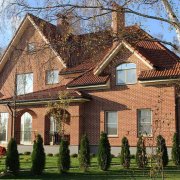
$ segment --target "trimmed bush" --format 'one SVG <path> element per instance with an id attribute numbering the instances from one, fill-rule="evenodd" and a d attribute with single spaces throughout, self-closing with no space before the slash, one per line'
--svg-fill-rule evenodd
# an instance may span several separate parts
<path id="1" fill-rule="evenodd" d="M 109 169 L 111 161 L 111 149 L 109 141 L 106 133 L 102 132 L 101 134 L 98 150 L 98 164 L 101 170 L 105 171 Z"/>
<path id="2" fill-rule="evenodd" d="M 90 165 L 90 150 L 89 143 L 88 139 L 86 135 L 84 135 L 83 137 L 82 135 L 80 146 L 79 156 L 79 160 L 80 168 L 84 170 L 85 171 L 87 170 Z"/>
<path id="3" fill-rule="evenodd" d="M 163 167 L 167 166 L 169 161 L 167 149 L 165 139 L 160 135 L 158 136 L 157 137 L 157 161 L 159 166 L 163 166 Z"/>
<path id="4" fill-rule="evenodd" d="M 48 153 L 47 156 L 49 157 L 53 157 L 53 154 L 52 153 Z"/>
<path id="5" fill-rule="evenodd" d="M 31 152 L 27 151 L 23 153 L 25 154 L 23 155 L 31 155 Z"/>
<path id="6" fill-rule="evenodd" d="M 17 144 L 15 140 L 15 139 L 12 138 L 9 142 L 8 145 L 6 156 L 6 169 L 11 172 L 13 173 L 11 174 L 17 175 L 19 171 L 20 166 L 19 161 L 19 156 L 17 148 Z"/>
<path id="7" fill-rule="evenodd" d="M 43 140 L 40 134 L 39 134 L 36 136 L 36 140 L 34 141 L 33 150 L 31 157 L 32 161 L 32 165 L 31 170 L 34 175 L 41 175 L 44 169 L 45 165 L 45 154 L 43 144 Z"/>
<path id="8" fill-rule="evenodd" d="M 0 156 L 5 156 L 6 154 L 6 148 L 1 146 L 0 147 Z"/>
<path id="9" fill-rule="evenodd" d="M 180 164 L 180 152 L 179 141 L 178 134 L 176 133 L 174 133 L 173 140 L 172 153 L 171 151 L 172 156 L 172 160 L 176 166 L 179 166 Z"/>
<path id="10" fill-rule="evenodd" d="M 79 155 L 75 153 L 70 156 L 73 158 L 77 158 L 78 156 Z"/>
<path id="11" fill-rule="evenodd" d="M 59 157 L 58 161 L 59 169 L 60 173 L 64 173 L 68 171 L 70 167 L 70 153 L 68 145 L 68 141 L 67 141 L 63 139 L 62 138 L 60 145 L 59 153 Z"/>
<path id="12" fill-rule="evenodd" d="M 120 157 L 121 165 L 123 165 L 124 168 L 129 168 L 130 166 L 130 156 L 129 143 L 127 138 L 125 137 L 122 138 L 121 153 Z"/>
<path id="13" fill-rule="evenodd" d="M 142 135 L 140 138 L 139 136 L 139 139 L 137 143 L 137 146 L 136 159 L 137 166 L 140 168 L 145 168 L 147 165 L 147 161 L 148 163 L 147 158 L 146 149 Z"/>

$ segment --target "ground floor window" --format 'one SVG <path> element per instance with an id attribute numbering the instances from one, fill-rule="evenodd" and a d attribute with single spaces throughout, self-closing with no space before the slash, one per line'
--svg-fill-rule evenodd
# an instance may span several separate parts
<path id="1" fill-rule="evenodd" d="M 138 112 L 138 136 L 142 135 L 145 136 L 152 136 L 152 113 L 151 109 L 139 109 Z"/>
<path id="2" fill-rule="evenodd" d="M 21 144 L 31 144 L 32 142 L 32 116 L 27 112 L 23 114 L 21 118 Z"/>
<path id="3" fill-rule="evenodd" d="M 7 136 L 8 122 L 8 113 L 0 113 L 0 142 L 7 142 Z"/>
<path id="4" fill-rule="evenodd" d="M 117 136 L 118 134 L 118 115 L 116 111 L 106 111 L 105 114 L 105 130 L 109 137 L 110 136 Z"/>

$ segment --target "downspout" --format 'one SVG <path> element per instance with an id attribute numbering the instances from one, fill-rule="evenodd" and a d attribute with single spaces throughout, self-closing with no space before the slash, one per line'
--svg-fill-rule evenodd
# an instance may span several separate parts
<path id="1" fill-rule="evenodd" d="M 11 113 L 11 137 L 14 137 L 13 131 L 14 127 L 14 114 L 12 109 L 11 108 L 9 103 L 7 103 L 7 107 L 8 107 Z"/>

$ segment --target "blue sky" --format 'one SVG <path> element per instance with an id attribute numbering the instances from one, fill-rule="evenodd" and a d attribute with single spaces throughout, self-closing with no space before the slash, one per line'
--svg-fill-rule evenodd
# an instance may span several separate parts
<path id="1" fill-rule="evenodd" d="M 143 18 L 130 14 L 126 14 L 126 23 L 127 25 L 131 25 L 136 23 L 138 24 L 145 30 L 149 33 L 154 36 L 156 36 L 160 34 L 162 35 L 164 40 L 173 42 L 172 41 L 174 36 L 176 36 L 175 30 L 166 23 L 164 23 L 154 20 Z M 20 16 L 14 16 L 14 18 L 12 21 L 11 13 L 8 17 L 7 15 L 2 19 L 4 20 L 0 19 L 0 28 L 1 26 L 0 33 L 0 47 L 6 48 L 8 44 L 12 38 L 15 30 L 14 29 L 17 29 L 20 23 L 23 18 L 24 14 L 20 14 Z M 167 17 L 165 12 L 163 8 L 165 8 L 163 6 L 156 8 L 158 7 L 154 7 L 148 6 L 150 7 L 142 7 L 144 6 L 140 7 L 139 12 L 143 13 L 144 12 L 147 14 L 155 15 L 155 14 L 166 18 Z M 180 1 L 178 0 L 173 0 L 174 6 L 174 10 L 178 15 L 179 18 L 180 16 L 180 9 L 177 7 L 180 7 Z M 31 5 L 36 6 L 37 4 L 41 5 L 42 2 L 43 4 L 43 0 L 42 1 L 32 0 L 28 0 Z M 132 9 L 138 7 L 132 6 L 131 6 Z M 12 2 L 14 0 L 8 0 Z M 17 22 L 15 23 L 13 24 L 13 22 Z M 0 18 L 2 18 L 1 15 Z M 13 29 L 12 26 L 12 24 L 13 25 Z"/>

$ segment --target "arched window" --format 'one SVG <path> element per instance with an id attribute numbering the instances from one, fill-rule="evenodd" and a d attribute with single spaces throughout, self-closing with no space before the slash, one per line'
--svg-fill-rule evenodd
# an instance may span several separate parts
<path id="1" fill-rule="evenodd" d="M 118 66 L 117 65 L 116 72 L 116 83 L 117 85 L 130 84 L 135 84 L 137 82 L 136 69 L 136 64 L 132 63 L 124 63 L 126 64 L 122 64 Z"/>
<path id="2" fill-rule="evenodd" d="M 21 118 L 21 144 L 31 144 L 32 140 L 31 133 L 32 135 L 32 116 L 27 112 L 23 114 Z"/>

